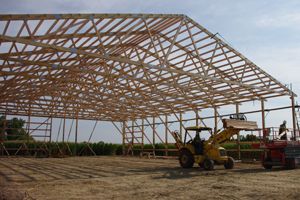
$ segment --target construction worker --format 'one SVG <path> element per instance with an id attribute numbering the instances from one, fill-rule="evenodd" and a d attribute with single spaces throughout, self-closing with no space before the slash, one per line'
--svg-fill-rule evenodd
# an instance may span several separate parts
<path id="1" fill-rule="evenodd" d="M 200 138 L 199 133 L 197 130 L 194 140 L 193 138 L 193 143 L 199 143 L 200 142 Z"/>
<path id="2" fill-rule="evenodd" d="M 199 133 L 197 130 L 195 138 L 193 140 L 193 144 L 195 148 L 195 152 L 198 156 L 201 152 L 201 143 L 200 145 L 201 141 L 200 136 L 199 137 Z"/>
<path id="3" fill-rule="evenodd" d="M 286 125 L 287 121 L 285 120 L 284 119 L 283 124 L 280 125 L 279 130 L 279 135 L 283 133 L 285 133 L 285 134 L 283 134 L 280 138 L 280 139 L 285 140 L 286 140 L 286 132 L 287 131 L 289 130 L 286 128 Z"/>

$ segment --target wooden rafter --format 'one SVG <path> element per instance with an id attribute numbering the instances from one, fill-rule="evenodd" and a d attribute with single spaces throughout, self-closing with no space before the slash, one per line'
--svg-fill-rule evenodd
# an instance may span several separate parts
<path id="1" fill-rule="evenodd" d="M 37 116 L 51 116 L 60 118 L 64 117 L 95 120 L 124 121 L 161 115 L 194 110 L 199 110 L 250 101 L 264 99 L 293 94 L 290 90 L 220 39 L 185 15 L 131 14 L 72 14 L 40 15 L 0 15 L 0 22 L 5 23 L 0 29 L 0 112 L 17 115 L 30 114 Z"/>

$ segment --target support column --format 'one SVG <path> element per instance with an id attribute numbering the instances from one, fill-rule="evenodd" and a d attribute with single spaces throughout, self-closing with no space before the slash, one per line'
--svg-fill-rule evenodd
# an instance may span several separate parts
<path id="1" fill-rule="evenodd" d="M 168 145 L 167 147 L 168 143 L 168 117 L 166 113 L 165 118 L 165 141 L 166 147 L 165 156 L 168 156 Z"/>
<path id="2" fill-rule="evenodd" d="M 215 125 L 214 130 L 214 134 L 216 134 L 218 129 L 217 128 L 217 108 L 215 105 L 214 110 L 214 117 Z"/>
<path id="3" fill-rule="evenodd" d="M 50 117 L 51 120 L 50 125 L 50 135 L 49 142 L 51 145 L 52 139 L 52 132 L 53 122 L 53 118 L 51 115 L 51 119 Z M 49 146 L 50 146 L 50 145 L 49 144 Z"/>
<path id="4" fill-rule="evenodd" d="M 180 138 L 182 141 L 182 112 L 180 110 Z"/>
<path id="5" fill-rule="evenodd" d="M 240 133 L 238 133 L 237 136 L 237 140 L 238 154 L 238 159 L 241 160 L 241 156 L 240 141 Z M 236 104 L 236 113 L 237 117 L 239 113 L 239 107 L 237 102 Z"/>
<path id="6" fill-rule="evenodd" d="M 134 120 L 132 117 L 132 133 L 131 146 L 132 152 L 133 154 L 133 150 L 134 138 Z"/>
<path id="7" fill-rule="evenodd" d="M 153 115 L 153 155 L 155 155 L 155 118 Z"/>
<path id="8" fill-rule="evenodd" d="M 65 131 L 65 124 L 66 118 L 64 115 L 64 119 L 63 130 L 62 143 L 62 147 L 64 147 L 64 143 Z"/>
<path id="9" fill-rule="evenodd" d="M 126 121 L 124 121 L 123 124 L 123 131 L 122 129 L 123 134 L 121 135 L 123 135 L 122 142 L 122 155 L 124 155 L 125 151 L 125 136 L 126 132 L 125 134 L 126 129 L 125 131 Z"/>
<path id="10" fill-rule="evenodd" d="M 28 123 L 27 129 L 28 128 L 27 132 L 28 130 L 27 135 L 27 147 L 28 149 L 29 139 L 30 134 L 29 136 L 30 132 L 30 127 L 31 113 L 31 102 L 30 100 L 29 108 L 29 112 Z"/>
<path id="11" fill-rule="evenodd" d="M 76 157 L 77 153 L 77 143 L 78 129 L 78 115 L 77 113 L 76 121 L 76 125 L 75 138 L 75 152 L 74 154 Z"/>
<path id="12" fill-rule="evenodd" d="M 197 109 L 195 110 L 196 114 L 196 126 L 199 126 L 198 117 L 199 119 L 198 114 L 198 110 Z"/>
<path id="13" fill-rule="evenodd" d="M 2 133 L 1 142 L 4 143 L 5 135 L 6 122 L 6 118 L 7 114 L 5 113 L 3 124 L 3 125 Z"/>
<path id="14" fill-rule="evenodd" d="M 261 103 L 262 117 L 262 125 L 263 131 L 266 127 L 265 126 L 265 110 L 264 105 L 264 101 L 262 98 Z"/>
<path id="15" fill-rule="evenodd" d="M 293 124 L 294 138 L 295 142 L 297 140 L 296 136 L 297 138 L 296 129 L 296 120 L 295 105 L 294 94 L 293 92 L 291 97 L 292 105 L 292 113 L 293 117 L 292 115 Z"/>
<path id="16" fill-rule="evenodd" d="M 132 134 L 131 142 L 133 145 L 134 141 L 134 119 L 132 119 L 132 129 L 131 136 Z"/>
<path id="17" fill-rule="evenodd" d="M 144 118 L 142 118 L 142 154 L 144 151 Z"/>
<path id="18" fill-rule="evenodd" d="M 47 156 L 51 156 L 51 149 L 52 135 L 53 122 L 53 118 L 51 114 L 50 130 L 49 145 L 49 155 Z"/>
<path id="19" fill-rule="evenodd" d="M 264 99 L 261 99 L 261 103 L 262 117 L 262 133 L 264 137 L 265 134 L 265 130 L 266 132 L 265 127 L 266 129 L 265 124 L 265 112 L 264 103 Z M 264 158 L 267 158 L 267 151 L 268 150 L 264 149 Z M 264 140 L 265 141 L 266 141 L 265 137 Z"/>
<path id="20" fill-rule="evenodd" d="M 30 132 L 30 128 L 31 114 L 31 110 L 30 112 L 31 108 L 30 108 L 29 109 L 28 123 L 27 130 L 27 144 L 26 145 L 28 149 L 29 140 L 30 134 L 29 136 Z M 30 107 L 31 107 L 31 103 L 30 102 Z"/>
<path id="21" fill-rule="evenodd" d="M 4 141 L 5 135 L 6 123 L 7 117 L 7 113 L 6 111 L 4 118 L 3 126 L 2 133 L 2 139 L 1 137 L 2 146 L 1 147 L 2 155 L 3 157 L 4 147 Z M 6 110 L 7 112 L 7 109 Z"/>

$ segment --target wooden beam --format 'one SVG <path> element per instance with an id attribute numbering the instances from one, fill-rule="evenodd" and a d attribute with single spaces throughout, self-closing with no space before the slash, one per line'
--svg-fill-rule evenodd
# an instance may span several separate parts
<path id="1" fill-rule="evenodd" d="M 295 142 L 297 139 L 296 123 L 296 117 L 295 108 L 295 104 L 294 95 L 291 96 L 292 110 L 292 121 L 293 125 L 294 137 Z"/>
<path id="2" fill-rule="evenodd" d="M 186 71 L 177 70 L 169 68 L 163 68 L 160 66 L 137 62 L 136 61 L 128 60 L 122 58 L 99 54 L 88 52 L 78 49 L 74 49 L 53 45 L 47 44 L 39 42 L 34 42 L 27 40 L 19 38 L 7 36 L 0 35 L 0 40 L 15 42 L 36 46 L 53 49 L 61 51 L 69 52 L 73 52 L 77 54 L 90 56 L 91 57 L 101 58 L 107 60 L 111 60 L 141 66 L 148 68 L 153 68 L 158 70 L 167 71 L 180 74 L 190 76 L 188 77 L 207 79 L 214 81 L 235 85 L 238 85 L 242 87 L 250 88 L 264 91 L 268 91 L 274 93 L 278 93 L 284 95 L 291 95 L 287 92 L 282 92 L 269 89 L 245 84 L 236 82 L 234 81 L 230 81 L 213 77 L 198 74 L 190 73 L 184 72 Z"/>
<path id="3" fill-rule="evenodd" d="M 241 160 L 241 155 L 240 140 L 240 132 L 238 132 L 237 136 L 237 140 L 238 154 L 238 159 Z M 239 105 L 240 104 L 236 103 L 236 114 L 238 117 L 239 113 Z"/>
<path id="4" fill-rule="evenodd" d="M 168 156 L 168 115 L 165 115 L 165 137 L 166 149 L 165 156 Z"/>
<path id="5" fill-rule="evenodd" d="M 218 129 L 217 126 L 217 121 L 218 123 L 217 117 L 218 113 L 217 112 L 217 108 L 215 105 L 214 110 L 214 114 L 215 118 L 214 119 L 215 125 L 214 130 L 214 134 L 216 134 Z"/>
<path id="6" fill-rule="evenodd" d="M 74 155 L 77 156 L 77 145 L 78 131 L 78 111 L 77 114 L 76 119 L 76 123 L 75 138 L 75 147 L 74 152 L 75 150 Z"/>

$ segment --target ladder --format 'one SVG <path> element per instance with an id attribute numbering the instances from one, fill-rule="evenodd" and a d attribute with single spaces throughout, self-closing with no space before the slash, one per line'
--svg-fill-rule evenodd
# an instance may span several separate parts
<path id="1" fill-rule="evenodd" d="M 127 131 L 123 134 L 125 134 L 124 137 L 125 141 L 127 141 L 127 143 L 124 143 L 128 145 L 128 146 L 125 150 L 125 152 L 123 152 L 123 155 L 127 156 L 131 152 L 132 157 L 134 154 L 133 149 L 134 151 L 134 145 L 136 140 L 137 142 L 137 144 L 141 145 L 141 146 L 143 150 L 143 146 L 139 140 L 142 139 L 142 131 L 130 130 L 129 129 L 127 125 L 126 124 L 126 129 Z M 139 137 L 136 136 L 136 134 L 141 134 L 141 136 Z"/>

